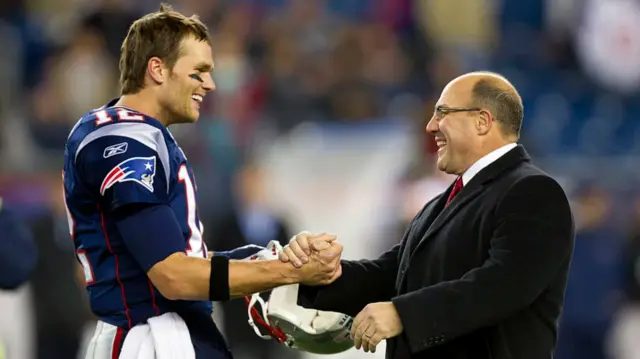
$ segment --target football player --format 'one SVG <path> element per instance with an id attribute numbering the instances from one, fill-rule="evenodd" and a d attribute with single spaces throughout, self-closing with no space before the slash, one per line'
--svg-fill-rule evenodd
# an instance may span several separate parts
<path id="1" fill-rule="evenodd" d="M 308 265 L 298 266 L 278 261 L 236 261 L 258 251 L 253 247 L 208 256 L 197 206 L 197 188 L 193 173 L 183 152 L 167 129 L 170 124 L 196 122 L 203 98 L 216 88 L 211 75 L 214 66 L 208 29 L 195 17 L 187 17 L 162 4 L 159 11 L 146 15 L 133 23 L 122 45 L 120 63 L 121 96 L 83 116 L 72 130 L 66 144 L 63 176 L 70 231 L 75 244 L 77 257 L 83 267 L 91 308 L 100 321 L 88 349 L 87 358 L 117 358 L 131 329 L 165 313 L 176 313 L 185 321 L 197 358 L 231 358 L 223 338 L 211 318 L 212 301 L 222 301 L 293 283 L 319 284 L 333 282 L 340 274 L 339 257 L 342 247 L 336 242 L 320 254 L 308 257 Z M 322 235 L 331 243 L 336 237 Z"/>

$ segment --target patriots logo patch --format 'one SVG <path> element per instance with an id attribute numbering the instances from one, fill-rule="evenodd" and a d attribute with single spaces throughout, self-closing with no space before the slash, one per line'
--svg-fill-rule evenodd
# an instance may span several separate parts
<path id="1" fill-rule="evenodd" d="M 150 157 L 137 157 L 131 158 L 122 162 L 113 168 L 105 177 L 102 183 L 100 190 L 101 195 L 104 195 L 105 191 L 118 182 L 125 182 L 132 181 L 138 183 L 148 190 L 153 193 L 154 189 L 153 184 L 153 180 L 156 173 L 156 159 L 155 155 Z"/>

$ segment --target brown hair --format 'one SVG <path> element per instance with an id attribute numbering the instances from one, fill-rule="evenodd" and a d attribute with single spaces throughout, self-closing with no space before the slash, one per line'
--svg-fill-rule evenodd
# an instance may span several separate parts
<path id="1" fill-rule="evenodd" d="M 129 29 L 128 33 L 121 46 L 121 56 L 119 60 L 121 95 L 134 94 L 143 89 L 147 65 L 150 58 L 155 57 L 162 59 L 169 68 L 173 68 L 179 57 L 181 41 L 188 36 L 192 36 L 201 41 L 211 42 L 207 27 L 202 23 L 196 15 L 189 17 L 173 10 L 171 6 L 163 3 L 158 11 L 146 15 L 134 22 Z"/>
<path id="2" fill-rule="evenodd" d="M 508 87 L 492 78 L 482 78 L 475 83 L 472 90 L 472 94 L 473 102 L 479 107 L 488 108 L 495 117 L 496 121 L 502 124 L 506 134 L 519 136 L 523 122 L 524 110 L 522 101 L 518 93 L 513 89 Z M 497 74 L 489 73 L 499 77 L 507 81 L 503 77 Z"/>

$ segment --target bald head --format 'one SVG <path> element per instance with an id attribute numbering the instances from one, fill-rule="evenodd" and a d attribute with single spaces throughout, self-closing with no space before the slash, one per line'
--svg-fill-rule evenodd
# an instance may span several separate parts
<path id="1" fill-rule="evenodd" d="M 455 84 L 469 89 L 474 107 L 478 107 L 486 109 L 490 111 L 494 118 L 501 126 L 505 135 L 512 135 L 519 138 L 524 116 L 524 112 L 522 100 L 514 86 L 504 77 L 496 73 L 480 71 L 482 72 L 473 72 L 465 74 L 453 80 L 450 85 Z"/>
<path id="2" fill-rule="evenodd" d="M 474 163 L 487 154 L 509 143 L 513 143 L 518 141 L 523 118 L 523 107 L 522 102 L 514 87 L 503 77 L 497 74 L 486 72 L 472 72 L 459 77 L 450 82 L 443 90 L 435 108 L 434 114 L 426 126 L 426 131 L 434 135 L 438 149 L 438 156 L 437 165 L 441 171 L 452 174 L 462 174 Z"/>

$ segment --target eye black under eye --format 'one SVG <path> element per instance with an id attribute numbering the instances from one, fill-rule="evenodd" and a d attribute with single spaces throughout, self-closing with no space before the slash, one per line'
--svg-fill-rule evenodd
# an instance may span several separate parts
<path id="1" fill-rule="evenodd" d="M 198 74 L 191 74 L 188 76 L 200 82 L 204 82 L 204 81 L 200 75 Z"/>

